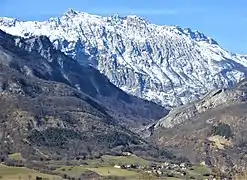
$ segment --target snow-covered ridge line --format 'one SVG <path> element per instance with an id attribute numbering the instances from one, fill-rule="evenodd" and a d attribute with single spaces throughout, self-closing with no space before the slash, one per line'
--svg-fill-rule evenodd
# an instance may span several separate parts
<path id="1" fill-rule="evenodd" d="M 124 17 L 117 15 L 106 17 L 99 16 L 73 10 L 69 10 L 63 16 L 50 19 L 44 22 L 30 21 L 20 21 L 16 19 L 6 18 L 0 18 L 0 29 L 14 35 L 25 37 L 45 35 L 51 40 L 54 46 L 83 64 L 89 64 L 93 66 L 108 77 L 112 83 L 130 94 L 165 105 L 174 106 L 183 104 L 199 98 L 203 94 L 215 88 L 230 87 L 246 77 L 246 72 L 247 60 L 245 56 L 229 52 L 220 47 L 216 41 L 200 32 L 189 29 L 176 26 L 161 26 L 150 23 L 144 19 L 132 15 Z M 85 63 L 85 55 L 89 55 L 89 59 Z"/>
<path id="2" fill-rule="evenodd" d="M 176 33 L 180 35 L 183 34 L 197 41 L 205 41 L 217 44 L 217 42 L 213 40 L 213 39 L 206 36 L 202 33 L 198 31 L 193 31 L 189 28 L 182 28 L 178 26 L 161 26 L 149 23 L 148 21 L 135 15 L 130 15 L 123 17 L 122 17 L 117 14 L 107 17 L 97 15 L 93 15 L 85 12 L 74 11 L 73 9 L 69 9 L 62 17 L 57 17 L 53 18 L 53 17 L 48 20 L 43 22 L 33 21 L 22 21 L 15 18 L 1 17 L 0 18 L 0 24 L 1 26 L 12 27 L 21 26 L 24 24 L 34 25 L 38 26 L 48 24 L 46 23 L 51 23 L 51 25 L 58 25 L 62 24 L 62 20 L 74 18 L 82 18 L 85 20 L 94 20 L 96 24 L 97 23 L 106 23 L 113 22 L 117 23 L 122 20 L 122 21 L 127 20 L 136 20 L 144 23 L 154 28 L 158 28 L 161 30 L 159 31 L 166 30 L 171 31 Z M 22 35 L 19 31 L 15 31 L 16 35 Z M 32 35 L 36 35 L 35 33 Z"/>

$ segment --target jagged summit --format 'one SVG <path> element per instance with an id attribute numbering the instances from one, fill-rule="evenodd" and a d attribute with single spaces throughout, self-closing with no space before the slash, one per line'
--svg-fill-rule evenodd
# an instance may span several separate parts
<path id="1" fill-rule="evenodd" d="M 69 15 L 74 16 L 79 14 L 79 11 L 74 10 L 71 8 L 69 8 L 67 12 L 66 11 L 65 15 Z"/>
<path id="2" fill-rule="evenodd" d="M 224 88 L 231 87 L 242 79 L 246 77 L 246 72 L 247 60 L 244 56 L 229 52 L 223 49 L 216 41 L 209 37 L 198 31 L 193 31 L 189 28 L 182 28 L 178 26 L 161 26 L 153 24 L 139 17 L 133 15 L 124 17 L 117 15 L 106 17 L 99 16 L 73 10 L 69 10 L 62 16 L 58 18 L 53 18 L 47 21 L 41 22 L 26 21 L 26 22 L 19 21 L 3 18 L 0 21 L 0 29 L 14 35 L 25 37 L 45 35 L 49 38 L 55 47 L 82 64 L 87 64 L 92 66 L 108 77 L 113 84 L 125 91 L 133 95 L 165 105 L 174 106 L 184 104 L 193 100 L 197 99 L 210 90 L 217 88 Z M 91 57 L 85 62 L 85 55 Z"/>
<path id="3" fill-rule="evenodd" d="M 197 41 L 203 41 L 208 43 L 211 44 L 219 45 L 215 40 L 210 37 L 205 36 L 205 35 L 197 30 L 193 31 L 189 28 L 185 28 L 181 30 L 181 31 L 189 37 Z"/>

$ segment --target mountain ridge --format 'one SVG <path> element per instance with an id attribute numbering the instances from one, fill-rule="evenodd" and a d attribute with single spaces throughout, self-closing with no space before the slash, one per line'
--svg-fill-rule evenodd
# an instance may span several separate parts
<path id="1" fill-rule="evenodd" d="M 13 37 L 5 33 L 0 31 L 0 38 L 2 37 L 0 45 L 2 45 L 11 52 L 18 54 L 25 59 L 34 58 L 38 59 L 32 63 L 31 61 L 21 61 L 13 65 L 14 68 L 28 76 L 33 77 L 35 76 L 45 80 L 54 81 L 66 84 L 84 93 L 98 101 L 98 103 L 105 107 L 109 113 L 113 116 L 121 123 L 130 126 L 136 124 L 148 123 L 148 122 L 159 118 L 167 113 L 166 109 L 154 103 L 131 96 L 116 87 L 102 74 L 90 66 L 82 66 L 75 60 L 66 56 L 65 54 L 55 49 L 50 41 L 46 36 L 32 37 L 24 39 L 19 37 Z"/>
<path id="2" fill-rule="evenodd" d="M 25 38 L 10 35 L 0 30 L 0 102 L 1 106 L 0 115 L 0 154 L 1 158 L 7 159 L 8 155 L 19 152 L 26 158 L 35 159 L 50 159 L 63 158 L 73 159 L 79 156 L 91 157 L 103 154 L 121 154 L 121 151 L 127 148 L 133 149 L 137 154 L 144 153 L 152 158 L 152 151 L 159 151 L 159 149 L 153 146 L 130 129 L 143 123 L 147 123 L 167 113 L 165 108 L 156 104 L 127 94 L 112 84 L 106 77 L 90 66 L 82 66 L 75 60 L 54 48 L 52 44 L 46 36 Z"/>
<path id="3" fill-rule="evenodd" d="M 55 18 L 51 18 L 47 21 L 42 22 L 34 21 L 19 21 L 16 19 L 0 18 L 0 29 L 14 35 L 25 37 L 44 35 L 48 36 L 55 47 L 84 65 L 88 65 L 92 66 L 108 77 L 110 81 L 118 87 L 126 92 L 144 99 L 150 100 L 168 107 L 177 106 L 187 103 L 199 98 L 208 91 L 218 88 L 226 88 L 231 87 L 242 79 L 246 77 L 246 70 L 247 62 L 246 57 L 223 50 L 216 41 L 197 31 L 193 31 L 188 28 L 181 28 L 177 26 L 160 26 L 150 23 L 144 19 L 134 16 L 121 17 L 117 15 L 106 17 L 98 16 L 72 10 L 68 10 L 63 16 Z M 84 56 L 89 56 L 89 61 L 85 60 Z"/>

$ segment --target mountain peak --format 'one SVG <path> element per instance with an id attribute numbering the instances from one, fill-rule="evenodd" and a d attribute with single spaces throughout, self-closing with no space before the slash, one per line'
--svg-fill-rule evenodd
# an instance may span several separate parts
<path id="1" fill-rule="evenodd" d="M 192 39 L 199 42 L 206 42 L 210 44 L 219 45 L 215 40 L 210 37 L 207 36 L 201 32 L 197 30 L 191 30 L 193 29 L 186 27 L 188 28 L 181 28 L 180 26 L 176 26 L 179 31 L 187 36 Z"/>
<path id="2" fill-rule="evenodd" d="M 247 72 L 245 66 L 247 66 L 247 61 L 245 57 L 227 51 L 220 47 L 216 41 L 202 33 L 198 31 L 194 31 L 189 28 L 182 28 L 178 26 L 161 26 L 150 23 L 140 17 L 133 15 L 122 17 L 116 14 L 108 17 L 104 17 L 80 12 L 70 9 L 65 15 L 60 18 L 54 18 L 44 22 L 32 22 L 32 21 L 13 23 L 12 20 L 4 20 L 0 21 L 0 29 L 15 35 L 21 36 L 27 38 L 34 35 L 44 35 L 48 37 L 55 47 L 82 64 L 87 64 L 91 65 L 109 78 L 112 83 L 123 90 L 133 95 L 165 105 L 172 106 L 177 106 L 199 98 L 205 93 L 212 89 L 219 88 L 231 87 L 246 76 Z M 91 57 L 85 62 L 85 55 Z"/>
<path id="3" fill-rule="evenodd" d="M 15 26 L 17 21 L 19 21 L 15 18 L 1 17 L 0 18 L 0 26 Z"/>
<path id="4" fill-rule="evenodd" d="M 74 10 L 71 8 L 69 8 L 65 13 L 65 15 L 70 16 L 74 16 L 79 14 L 79 12 L 75 10 Z"/>

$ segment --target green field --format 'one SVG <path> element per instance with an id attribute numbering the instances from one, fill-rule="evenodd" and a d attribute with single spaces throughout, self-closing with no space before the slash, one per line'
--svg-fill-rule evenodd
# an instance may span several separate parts
<path id="1" fill-rule="evenodd" d="M 22 156 L 21 153 L 12 153 L 14 154 L 10 154 L 9 157 L 11 159 L 16 161 L 25 160 Z"/>
<path id="2" fill-rule="evenodd" d="M 88 160 L 85 162 L 92 166 L 105 166 L 122 165 L 135 164 L 144 165 L 148 165 L 148 161 L 139 157 L 133 156 L 113 156 L 105 155 L 101 157 L 101 159 Z"/>
<path id="3" fill-rule="evenodd" d="M 44 178 L 46 178 L 50 180 L 62 180 L 62 178 L 58 176 L 49 175 L 47 174 L 43 174 L 34 170 L 28 169 L 29 168 L 19 167 L 12 167 L 1 165 L 0 166 L 0 179 L 3 180 L 21 180 L 19 179 L 26 180 L 35 180 L 37 175 L 38 176 Z"/>
<path id="4" fill-rule="evenodd" d="M 113 176 L 131 178 L 139 177 L 141 174 L 138 173 L 133 171 L 129 171 L 124 169 L 120 169 L 112 167 L 101 167 L 97 168 L 86 168 L 89 170 L 95 172 L 100 175 L 103 176 Z"/>
<path id="5" fill-rule="evenodd" d="M 134 156 L 112 156 L 106 155 L 101 157 L 101 159 L 86 160 L 85 162 L 89 165 L 77 166 L 61 166 L 54 171 L 62 175 L 66 174 L 68 176 L 77 178 L 82 176 L 82 174 L 88 171 L 92 171 L 102 176 L 109 176 L 126 177 L 130 178 L 139 177 L 144 175 L 135 171 L 131 171 L 122 169 L 115 168 L 112 166 L 116 165 L 135 164 L 143 165 L 147 165 L 148 163 L 149 162 L 141 158 Z"/>
<path id="6" fill-rule="evenodd" d="M 59 168 L 55 171 L 61 174 L 65 174 L 71 177 L 79 178 L 80 177 L 86 172 L 88 171 L 92 171 L 100 175 L 101 176 L 111 176 L 122 177 L 135 178 L 141 176 L 141 174 L 134 171 L 132 171 L 121 169 L 115 168 L 110 166 L 106 167 L 101 167 L 95 168 L 87 166 L 81 166 L 83 167 L 77 166 L 64 166 Z"/>
<path id="7" fill-rule="evenodd" d="M 110 156 L 106 155 L 101 158 L 106 162 L 114 164 L 124 165 L 131 164 L 147 165 L 148 165 L 148 161 L 139 157 L 135 156 Z"/>
<path id="8" fill-rule="evenodd" d="M 66 174 L 67 175 L 71 177 L 73 177 L 77 178 L 81 177 L 81 175 L 87 171 L 88 171 L 87 168 L 87 166 L 79 167 L 81 166 L 63 166 L 59 168 L 54 171 L 62 175 Z"/>
<path id="9" fill-rule="evenodd" d="M 199 166 L 192 166 L 191 170 L 189 170 L 189 174 L 194 177 L 196 178 L 203 177 L 203 175 L 208 174 L 212 174 L 212 170 L 211 169 L 207 167 L 202 165 L 197 165 Z"/>

